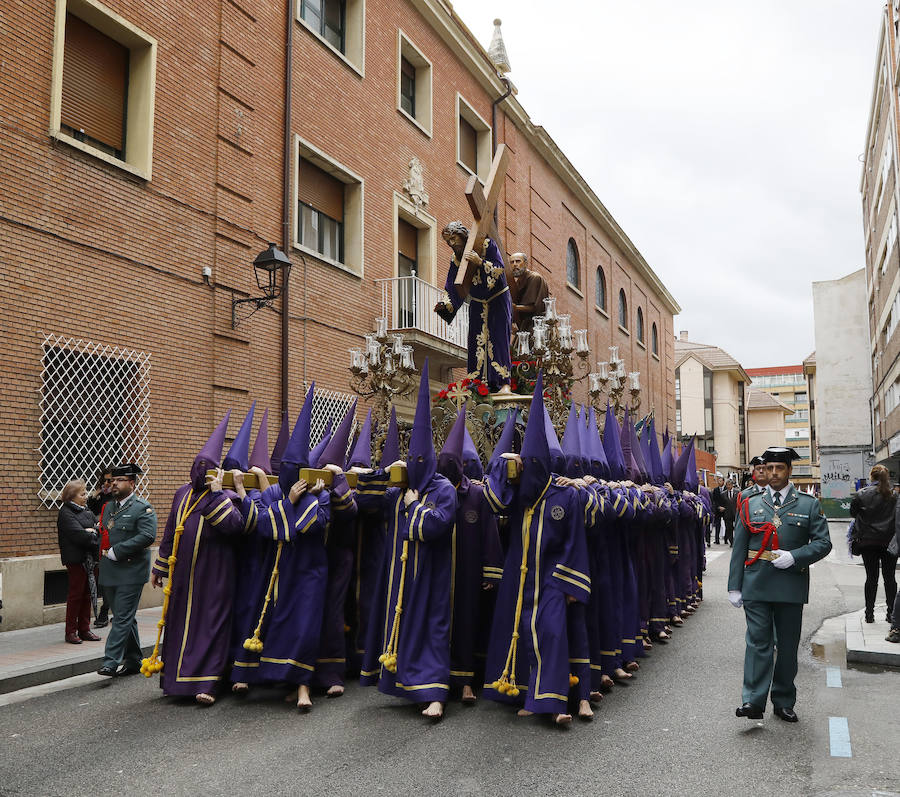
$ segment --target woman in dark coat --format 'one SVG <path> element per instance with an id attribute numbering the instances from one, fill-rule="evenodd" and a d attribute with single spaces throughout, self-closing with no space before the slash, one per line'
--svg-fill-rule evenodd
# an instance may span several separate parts
<path id="1" fill-rule="evenodd" d="M 91 555 L 93 563 L 97 562 L 98 535 L 95 529 L 97 520 L 94 514 L 86 507 L 87 498 L 86 483 L 82 480 L 75 480 L 67 483 L 62 492 L 63 505 L 60 509 L 57 520 L 58 538 L 61 559 L 68 571 L 68 591 L 66 612 L 65 641 L 72 644 L 79 644 L 83 641 L 97 641 L 101 638 L 90 630 L 91 601 L 85 559 Z"/>
<path id="2" fill-rule="evenodd" d="M 865 622 L 874 623 L 874 607 L 877 590 L 879 567 L 882 573 L 887 607 L 887 621 L 890 622 L 897 591 L 895 572 L 898 557 L 888 552 L 887 548 L 894 535 L 894 520 L 896 497 L 891 488 L 889 473 L 884 466 L 876 465 L 870 471 L 870 484 L 858 491 L 851 501 L 850 512 L 855 519 L 854 529 L 851 535 L 851 553 L 862 556 L 866 571 L 865 594 Z"/>

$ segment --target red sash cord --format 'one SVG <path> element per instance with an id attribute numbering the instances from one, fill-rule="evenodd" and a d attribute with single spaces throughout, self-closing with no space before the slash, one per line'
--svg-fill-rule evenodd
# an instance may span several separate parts
<path id="1" fill-rule="evenodd" d="M 751 534 L 763 534 L 763 538 L 754 558 L 745 560 L 745 566 L 749 566 L 758 560 L 764 550 L 767 550 L 771 540 L 772 546 L 771 550 L 777 550 L 780 548 L 778 539 L 777 528 L 773 523 L 769 522 L 758 524 L 752 524 L 749 519 L 749 500 L 745 497 L 742 502 L 739 495 L 738 503 L 739 507 L 738 511 L 740 519 L 743 524 Z"/>

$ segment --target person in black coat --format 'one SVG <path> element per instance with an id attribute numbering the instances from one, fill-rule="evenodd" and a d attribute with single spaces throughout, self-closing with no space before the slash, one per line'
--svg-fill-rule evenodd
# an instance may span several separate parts
<path id="1" fill-rule="evenodd" d="M 724 542 L 730 546 L 733 542 L 735 521 L 736 515 L 736 505 L 738 493 L 732 480 L 728 479 L 719 494 L 719 511 L 725 525 Z"/>
<path id="2" fill-rule="evenodd" d="M 57 517 L 58 540 L 61 560 L 68 570 L 69 585 L 66 610 L 65 641 L 72 644 L 79 644 L 83 641 L 99 641 L 100 637 L 90 630 L 91 601 L 85 560 L 90 556 L 95 564 L 98 560 L 98 534 L 96 530 L 97 517 L 86 507 L 87 497 L 86 484 L 82 479 L 67 482 L 62 492 L 63 504 Z"/>
<path id="3" fill-rule="evenodd" d="M 851 540 L 851 553 L 862 556 L 866 572 L 866 580 L 864 589 L 865 607 L 865 622 L 874 623 L 874 607 L 877 590 L 879 568 L 882 574 L 886 600 L 886 620 L 892 622 L 892 612 L 897 592 L 895 572 L 898 557 L 887 550 L 895 531 L 895 511 L 896 497 L 892 491 L 889 474 L 885 466 L 877 465 L 871 469 L 869 484 L 858 491 L 851 501 L 850 512 L 855 519 Z"/>
<path id="4" fill-rule="evenodd" d="M 98 472 L 97 484 L 95 490 L 87 496 L 87 508 L 91 510 L 98 520 L 98 526 L 101 542 L 101 551 L 109 547 L 108 534 L 103 525 L 103 509 L 105 505 L 112 497 L 112 486 L 113 482 L 112 471 L 112 466 L 103 466 Z M 94 628 L 101 628 L 109 624 L 109 607 L 104 593 L 98 615 L 94 623 Z"/>

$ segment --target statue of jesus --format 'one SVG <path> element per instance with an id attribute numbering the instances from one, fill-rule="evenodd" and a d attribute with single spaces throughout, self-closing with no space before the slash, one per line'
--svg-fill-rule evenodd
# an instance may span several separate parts
<path id="1" fill-rule="evenodd" d="M 509 393 L 511 362 L 510 346 L 512 306 L 504 261 L 497 245 L 490 237 L 485 237 L 480 252 L 468 252 L 464 268 L 473 268 L 469 297 L 468 362 L 468 378 L 477 378 L 484 382 L 492 392 Z M 451 322 L 464 301 L 457 290 L 455 282 L 469 233 L 465 225 L 458 221 L 452 221 L 442 230 L 442 237 L 453 252 L 443 295 L 434 309 L 445 321 Z"/>

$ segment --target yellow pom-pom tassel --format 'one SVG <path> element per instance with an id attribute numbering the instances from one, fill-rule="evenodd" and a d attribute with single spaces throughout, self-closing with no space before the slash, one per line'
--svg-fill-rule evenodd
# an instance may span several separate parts
<path id="1" fill-rule="evenodd" d="M 569 674 L 569 683 L 570 687 L 572 687 L 576 686 L 579 682 L 579 678 L 573 674 Z"/>
<path id="2" fill-rule="evenodd" d="M 520 690 L 516 687 L 513 687 L 509 692 L 510 696 L 516 697 L 520 694 Z"/>
<path id="3" fill-rule="evenodd" d="M 380 664 L 384 664 L 385 663 L 387 658 L 386 654 L 382 653 L 378 658 L 378 660 Z"/>
<path id="4" fill-rule="evenodd" d="M 499 691 L 501 685 L 499 680 L 495 680 L 491 685 L 491 687 L 495 690 Z"/>

